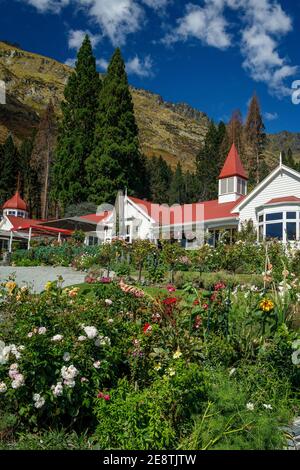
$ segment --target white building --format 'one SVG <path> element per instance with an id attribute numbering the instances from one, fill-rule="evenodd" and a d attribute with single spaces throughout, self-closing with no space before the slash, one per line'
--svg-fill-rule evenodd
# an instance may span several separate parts
<path id="1" fill-rule="evenodd" d="M 253 224 L 257 231 L 257 238 L 259 242 L 265 239 L 276 238 L 284 243 L 300 241 L 300 173 L 280 163 L 277 168 L 248 194 L 247 183 L 248 179 L 235 146 L 233 144 L 217 181 L 219 191 L 218 199 L 190 204 L 169 206 L 156 204 L 130 196 L 119 194 L 114 207 L 99 210 L 97 214 L 47 221 L 28 220 L 27 206 L 18 193 L 3 205 L 3 218 L 0 224 L 0 237 L 7 246 L 12 231 L 20 236 L 26 232 L 43 230 L 53 236 L 62 235 L 69 236 L 75 230 L 83 230 L 86 234 L 85 244 L 92 245 L 110 241 L 117 236 L 131 243 L 134 239 L 148 239 L 154 241 L 163 238 L 179 240 L 183 246 L 189 249 L 200 245 L 206 240 L 214 246 L 222 233 L 226 232 L 230 241 L 234 241 L 236 233 L 246 221 L 252 220 Z"/>

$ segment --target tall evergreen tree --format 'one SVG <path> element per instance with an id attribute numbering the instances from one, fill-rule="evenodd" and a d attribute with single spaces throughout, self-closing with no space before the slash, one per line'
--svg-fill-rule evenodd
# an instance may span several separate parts
<path id="1" fill-rule="evenodd" d="M 53 160 L 53 155 L 56 142 L 57 132 L 57 126 L 53 103 L 52 103 L 51 99 L 41 120 L 38 130 L 36 134 L 30 164 L 32 171 L 32 173 L 36 175 L 38 184 L 40 191 L 40 199 L 38 211 L 41 215 L 42 220 L 48 218 L 49 214 L 49 194 L 51 186 L 50 183 L 50 177 L 51 167 Z"/>
<path id="2" fill-rule="evenodd" d="M 199 183 L 199 196 L 200 200 L 208 200 L 217 197 L 218 191 L 218 186 L 217 182 L 220 169 L 223 163 L 221 160 L 223 156 L 221 151 L 223 142 L 226 135 L 226 127 L 222 121 L 217 127 L 211 120 L 205 139 L 204 145 L 196 157 L 197 175 Z"/>
<path id="3" fill-rule="evenodd" d="M 87 184 L 85 168 L 85 161 L 92 151 L 95 128 L 95 123 L 98 104 L 98 97 L 101 86 L 101 81 L 96 69 L 96 62 L 93 53 L 90 38 L 86 36 L 78 53 L 74 72 L 70 76 L 64 91 L 64 100 L 61 105 L 63 118 L 59 130 L 57 148 L 55 154 L 55 162 L 53 168 L 53 196 L 58 201 L 60 206 L 63 208 L 72 203 L 78 203 L 86 200 L 87 190 Z"/>
<path id="4" fill-rule="evenodd" d="M 258 98 L 255 94 L 250 103 L 248 114 L 245 126 L 245 137 L 248 148 L 247 149 L 247 167 L 249 179 L 249 184 L 257 184 L 263 177 L 263 173 L 265 173 L 265 164 L 263 156 L 263 152 L 265 148 L 266 142 L 265 126 L 264 125 Z"/>
<path id="5" fill-rule="evenodd" d="M 128 187 L 128 193 L 134 195 L 141 195 L 143 191 L 144 162 L 139 150 L 138 129 L 135 118 L 133 104 L 124 63 L 120 49 L 117 48 L 112 57 L 102 87 L 99 97 L 99 109 L 97 114 L 94 145 L 94 149 L 86 163 L 89 186 L 89 200 L 98 204 L 102 202 L 114 202 L 118 190 Z"/>
<path id="6" fill-rule="evenodd" d="M 169 202 L 171 205 L 174 204 L 183 204 L 185 201 L 185 183 L 184 176 L 182 170 L 181 164 L 182 163 L 178 162 L 176 169 L 171 182 L 169 193 Z"/>
<path id="7" fill-rule="evenodd" d="M 12 136 L 9 134 L 2 148 L 0 156 L 0 201 L 1 205 L 8 199 L 13 195 L 17 188 L 17 184 L 20 174 L 20 166 L 19 155 L 18 150 L 14 143 Z"/>
<path id="8" fill-rule="evenodd" d="M 238 151 L 241 158 L 243 158 L 244 150 L 244 137 L 243 120 L 242 115 L 240 110 L 235 110 L 232 114 L 231 119 L 228 125 L 229 144 L 229 148 L 231 147 L 233 143 L 234 143 Z"/>
<path id="9" fill-rule="evenodd" d="M 164 159 L 160 156 L 161 157 L 153 157 L 148 159 L 146 164 L 147 170 L 147 176 L 149 183 L 149 196 L 150 200 L 154 202 L 159 204 L 168 203 L 169 199 L 169 191 L 173 173 L 172 172 L 171 168 Z"/>

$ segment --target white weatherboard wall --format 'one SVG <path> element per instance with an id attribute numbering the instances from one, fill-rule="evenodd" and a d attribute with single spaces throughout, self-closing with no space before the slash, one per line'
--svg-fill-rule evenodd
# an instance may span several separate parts
<path id="1" fill-rule="evenodd" d="M 263 186 L 259 192 L 252 197 L 251 194 L 249 200 L 245 204 L 241 203 L 239 215 L 240 217 L 240 224 L 251 218 L 256 226 L 257 224 L 257 209 L 272 199 L 290 196 L 295 196 L 300 198 L 300 174 L 296 175 L 292 175 L 289 171 L 282 167 L 279 172 L 275 174 L 273 178 Z"/>
<path id="2" fill-rule="evenodd" d="M 125 224 L 130 226 L 131 233 L 131 237 L 134 239 L 140 238 L 141 239 L 150 239 L 152 235 L 152 231 L 153 223 L 150 218 L 145 214 L 146 210 L 142 205 L 140 206 L 132 201 L 127 197 L 125 200 Z"/>

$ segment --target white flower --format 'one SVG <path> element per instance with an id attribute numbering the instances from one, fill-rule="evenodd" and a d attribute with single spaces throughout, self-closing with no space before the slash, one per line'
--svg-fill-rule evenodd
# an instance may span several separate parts
<path id="1" fill-rule="evenodd" d="M 95 361 L 93 364 L 93 366 L 97 369 L 99 369 L 101 364 L 101 361 Z"/>
<path id="2" fill-rule="evenodd" d="M 300 349 L 296 350 L 292 355 L 292 363 L 295 365 L 299 365 L 300 363 Z"/>
<path id="3" fill-rule="evenodd" d="M 113 304 L 113 301 L 110 299 L 105 299 L 105 304 L 109 306 Z"/>
<path id="4" fill-rule="evenodd" d="M 86 334 L 89 339 L 93 339 L 98 335 L 98 331 L 96 327 L 91 326 L 87 326 L 83 328 Z"/>
<path id="5" fill-rule="evenodd" d="M 24 380 L 24 376 L 22 374 L 18 373 L 14 376 L 14 379 L 11 384 L 12 388 L 17 389 L 24 385 L 25 381 Z"/>
<path id="6" fill-rule="evenodd" d="M 75 382 L 74 378 L 78 375 L 78 370 L 73 366 L 75 365 L 70 365 L 69 367 L 63 366 L 61 370 L 61 374 L 63 379 L 64 379 L 64 383 L 67 387 L 72 388 L 75 386 Z"/>
<path id="7" fill-rule="evenodd" d="M 86 340 L 88 338 L 86 336 L 82 335 L 78 337 L 78 341 L 82 342 Z"/>
<path id="8" fill-rule="evenodd" d="M 229 376 L 231 376 L 235 374 L 236 370 L 236 368 L 232 368 L 229 372 Z"/>
<path id="9" fill-rule="evenodd" d="M 33 336 L 33 332 L 29 332 L 27 336 L 29 338 L 31 338 Z"/>
<path id="10" fill-rule="evenodd" d="M 16 377 L 19 373 L 18 368 L 18 364 L 15 363 L 10 366 L 9 373 L 8 373 L 10 378 L 13 380 L 15 380 Z"/>
<path id="11" fill-rule="evenodd" d="M 39 409 L 43 407 L 45 403 L 45 399 L 39 394 L 34 394 L 33 397 L 34 404 L 35 408 Z"/>
<path id="12" fill-rule="evenodd" d="M 299 303 L 300 301 L 300 293 L 298 293 L 296 294 L 297 300 Z"/>
<path id="13" fill-rule="evenodd" d="M 42 327 L 38 328 L 38 334 L 40 335 L 44 335 L 46 333 L 47 329 L 45 327 Z"/>
<path id="14" fill-rule="evenodd" d="M 51 341 L 56 342 L 58 342 L 62 340 L 63 339 L 63 335 L 58 334 L 54 336 L 53 336 L 51 340 Z"/>
<path id="15" fill-rule="evenodd" d="M 247 410 L 252 411 L 254 410 L 254 404 L 252 402 L 248 402 L 246 405 Z"/>
<path id="16" fill-rule="evenodd" d="M 268 404 L 263 404 L 263 406 L 265 409 L 272 410 L 272 405 Z"/>
<path id="17" fill-rule="evenodd" d="M 63 356 L 63 360 L 66 362 L 68 362 L 71 358 L 71 357 L 70 353 L 66 352 L 65 352 Z"/>
<path id="18" fill-rule="evenodd" d="M 4 382 L 0 382 L 0 393 L 5 393 L 7 391 L 7 387 L 5 383 Z"/>
<path id="19" fill-rule="evenodd" d="M 111 318 L 109 320 L 108 318 L 108 323 L 111 324 L 115 321 Z"/>
<path id="20" fill-rule="evenodd" d="M 169 369 L 168 367 L 168 372 L 170 376 L 174 376 L 175 374 L 175 370 L 174 369 L 170 367 Z"/>
<path id="21" fill-rule="evenodd" d="M 55 397 L 62 396 L 63 392 L 63 386 L 61 382 L 56 383 L 58 384 L 52 386 L 51 389 L 53 393 L 53 394 Z"/>

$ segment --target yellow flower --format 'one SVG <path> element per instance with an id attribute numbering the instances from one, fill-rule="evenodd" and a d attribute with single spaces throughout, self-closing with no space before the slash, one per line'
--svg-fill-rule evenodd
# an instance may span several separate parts
<path id="1" fill-rule="evenodd" d="M 173 368 L 169 368 L 168 370 L 169 376 L 174 376 L 176 372 L 175 371 Z"/>
<path id="2" fill-rule="evenodd" d="M 45 285 L 44 287 L 47 292 L 50 291 L 50 290 L 52 286 L 52 282 L 50 281 L 48 281 Z"/>
<path id="3" fill-rule="evenodd" d="M 273 310 L 275 306 L 273 301 L 267 299 L 263 299 L 260 303 L 259 305 L 261 310 L 263 310 L 265 312 L 269 312 Z"/>
<path id="4" fill-rule="evenodd" d="M 79 288 L 73 288 L 73 289 L 69 291 L 68 296 L 72 298 L 77 296 L 79 291 Z"/>
<path id="5" fill-rule="evenodd" d="M 182 355 L 182 354 L 178 348 L 177 350 L 173 355 L 173 359 L 177 359 L 181 357 Z"/>
<path id="6" fill-rule="evenodd" d="M 154 368 L 157 372 L 158 371 L 162 369 L 161 364 L 160 362 L 154 366 Z"/>
<path id="7" fill-rule="evenodd" d="M 9 294 L 12 294 L 17 285 L 16 284 L 14 281 L 8 281 L 5 286 L 6 288 L 9 292 Z"/>

